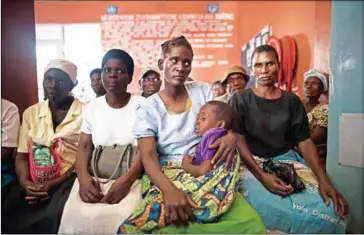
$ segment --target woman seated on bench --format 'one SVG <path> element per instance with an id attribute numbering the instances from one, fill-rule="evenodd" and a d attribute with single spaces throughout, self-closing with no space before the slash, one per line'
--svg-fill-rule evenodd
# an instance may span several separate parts
<path id="1" fill-rule="evenodd" d="M 76 170 L 78 178 L 73 185 L 72 190 L 65 206 L 59 231 L 59 233 L 94 233 L 105 234 L 114 233 L 118 228 L 120 221 L 124 220 L 131 214 L 141 201 L 140 183 L 138 179 L 141 174 L 142 168 L 140 158 L 135 159 L 128 172 L 119 177 L 104 184 L 99 183 L 88 170 L 93 150 L 99 145 L 104 146 L 123 145 L 134 144 L 135 140 L 132 134 L 132 128 L 136 119 L 135 108 L 146 99 L 140 96 L 132 96 L 127 90 L 128 85 L 132 82 L 134 70 L 134 63 L 132 58 L 127 52 L 117 49 L 112 49 L 107 52 L 102 60 L 102 82 L 107 93 L 91 101 L 86 107 L 84 121 L 81 128 L 82 133 L 79 142 L 79 147 L 76 160 Z"/>
<path id="2" fill-rule="evenodd" d="M 308 118 L 310 130 L 311 138 L 318 150 L 321 165 L 325 168 L 326 163 L 327 145 L 328 119 L 328 104 L 320 103 L 319 99 L 323 93 L 328 91 L 328 83 L 326 75 L 315 69 L 312 69 L 304 74 L 304 92 L 305 98 L 303 102 Z"/>
<path id="3" fill-rule="evenodd" d="M 237 111 L 239 124 L 240 143 L 246 139 L 252 154 L 259 157 L 258 162 L 270 158 L 293 163 L 297 169 L 297 172 L 305 182 L 306 190 L 297 194 L 292 194 L 293 189 L 290 185 L 286 185 L 277 178 L 275 184 L 267 185 L 263 183 L 274 176 L 265 174 L 252 157 L 245 158 L 250 154 L 241 155 L 246 166 L 250 171 L 242 170 L 242 177 L 241 188 L 245 197 L 261 216 L 267 229 L 274 230 L 279 230 L 286 233 L 345 233 L 346 222 L 342 219 L 348 215 L 349 207 L 342 195 L 335 189 L 320 164 L 316 148 L 310 137 L 310 131 L 307 116 L 301 100 L 295 94 L 283 91 L 274 86 L 279 69 L 278 57 L 274 47 L 267 45 L 263 45 L 255 49 L 252 58 L 252 68 L 257 80 L 257 87 L 234 94 L 228 103 Z M 302 164 L 303 160 L 293 149 L 297 143 L 306 162 L 312 170 Z M 260 180 L 263 184 L 259 183 L 256 179 Z"/>
<path id="4" fill-rule="evenodd" d="M 137 110 L 137 120 L 133 130 L 135 136 L 138 140 L 142 160 L 147 176 L 143 179 L 150 179 L 154 185 L 146 184 L 145 197 L 142 205 L 124 225 L 122 220 L 119 233 L 151 232 L 164 233 L 191 233 L 195 234 L 204 233 L 264 233 L 265 229 L 256 213 L 239 193 L 235 193 L 235 200 L 231 203 L 225 200 L 218 209 L 213 207 L 215 200 L 219 203 L 220 194 L 216 197 L 213 193 L 206 195 L 205 188 L 209 193 L 214 184 L 219 184 L 217 178 L 213 178 L 212 174 L 223 169 L 224 165 L 218 163 L 227 159 L 227 166 L 235 156 L 236 140 L 235 134 L 230 131 L 224 136 L 216 140 L 211 147 L 218 148 L 214 161 L 217 167 L 208 174 L 197 178 L 193 184 L 181 185 L 183 181 L 173 178 L 174 171 L 180 171 L 183 157 L 192 154 L 200 139 L 195 130 L 195 124 L 200 109 L 204 104 L 212 99 L 212 90 L 209 84 L 197 82 L 185 82 L 191 71 L 193 51 L 189 42 L 182 36 L 167 41 L 161 45 L 162 53 L 158 65 L 164 77 L 165 88 L 158 93 L 148 98 L 146 104 L 140 106 Z M 197 218 L 199 223 L 188 223 L 193 220 L 192 212 L 194 204 L 181 188 L 193 186 L 196 190 L 203 184 L 198 195 L 191 195 L 201 202 L 206 202 L 209 206 L 204 206 Z M 210 205 L 212 214 L 215 210 L 227 212 L 217 218 L 212 215 L 213 220 L 209 223 L 201 223 L 206 216 L 210 216 Z M 175 225 L 184 225 L 189 227 L 182 227 L 168 226 L 157 231 L 153 228 L 160 228 L 171 223 Z M 161 195 L 155 203 L 156 195 Z M 218 186 L 215 191 L 222 190 Z M 225 203 L 232 206 L 224 207 Z M 201 198 L 202 194 L 207 198 Z M 166 216 L 160 216 L 161 212 Z M 230 199 L 234 196 L 232 192 Z M 227 185 L 228 180 L 224 180 Z"/>
<path id="5" fill-rule="evenodd" d="M 84 106 L 80 101 L 69 94 L 77 83 L 77 67 L 71 62 L 64 60 L 53 60 L 46 67 L 44 76 L 43 85 L 45 97 L 45 101 L 36 104 L 26 109 L 23 114 L 23 119 L 19 136 L 19 145 L 15 163 L 19 185 L 15 185 L 10 191 L 3 205 L 6 208 L 3 216 L 5 221 L 2 225 L 5 229 L 3 231 L 11 233 L 57 233 L 64 205 L 67 199 L 73 183 L 76 177 L 74 173 L 74 166 L 80 133 L 80 129 L 83 118 L 82 111 Z M 32 142 L 36 144 L 44 145 L 50 147 L 54 141 L 59 138 L 62 140 L 62 146 L 60 168 L 60 175 L 58 178 L 41 183 L 32 181 L 30 175 L 29 152 L 28 143 Z"/>

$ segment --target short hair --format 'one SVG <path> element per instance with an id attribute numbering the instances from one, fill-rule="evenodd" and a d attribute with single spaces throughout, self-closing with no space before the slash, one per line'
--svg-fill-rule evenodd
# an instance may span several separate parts
<path id="1" fill-rule="evenodd" d="M 106 63 L 109 59 L 117 59 L 121 60 L 125 64 L 130 81 L 132 81 L 133 76 L 134 72 L 134 63 L 133 59 L 126 51 L 119 49 L 111 49 L 103 57 L 101 66 L 103 69 Z"/>
<path id="2" fill-rule="evenodd" d="M 276 50 L 273 46 L 267 44 L 263 44 L 265 45 L 262 45 L 256 48 L 255 49 L 252 54 L 251 59 L 251 63 L 253 63 L 253 59 L 255 55 L 255 54 L 259 53 L 257 54 L 264 52 L 272 52 L 274 55 L 278 64 L 280 63 L 278 54 Z"/>
<path id="3" fill-rule="evenodd" d="M 168 53 L 170 53 L 171 46 L 172 47 L 184 46 L 191 51 L 192 55 L 194 55 L 193 50 L 191 45 L 186 38 L 182 35 L 181 36 L 175 37 L 171 38 L 173 39 L 168 40 L 161 44 L 161 57 L 164 58 L 165 58 Z"/>
<path id="4" fill-rule="evenodd" d="M 96 68 L 91 71 L 89 76 L 91 77 L 93 74 L 101 74 L 102 72 L 103 71 L 99 68 Z"/>
<path id="5" fill-rule="evenodd" d="M 215 108 L 216 117 L 217 119 L 225 122 L 225 126 L 224 128 L 228 130 L 232 130 L 236 131 L 237 127 L 237 114 L 235 110 L 228 104 L 224 102 L 215 100 L 213 100 L 206 103 L 207 104 L 215 106 L 216 110 Z"/>

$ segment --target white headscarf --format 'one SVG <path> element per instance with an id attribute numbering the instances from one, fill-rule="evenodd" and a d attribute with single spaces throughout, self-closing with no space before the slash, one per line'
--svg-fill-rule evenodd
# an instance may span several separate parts
<path id="1" fill-rule="evenodd" d="M 321 72 L 315 69 L 312 69 L 310 70 L 305 73 L 304 74 L 304 81 L 305 81 L 310 77 L 316 77 L 320 79 L 323 85 L 324 91 L 325 93 L 328 89 L 328 82 L 326 76 Z"/>
<path id="2" fill-rule="evenodd" d="M 48 64 L 45 69 L 45 74 L 49 69 L 53 69 L 53 68 L 62 70 L 64 72 L 69 76 L 75 86 L 77 83 L 77 66 L 73 63 L 69 61 L 61 59 L 57 59 L 50 61 L 49 64 Z"/>

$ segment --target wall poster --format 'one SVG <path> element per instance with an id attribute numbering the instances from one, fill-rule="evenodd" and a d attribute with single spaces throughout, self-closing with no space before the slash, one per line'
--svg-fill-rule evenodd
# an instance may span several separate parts
<path id="1" fill-rule="evenodd" d="M 141 69 L 150 66 L 157 67 L 157 62 L 160 57 L 160 45 L 173 36 L 177 36 L 183 34 L 190 42 L 194 50 L 193 69 L 190 75 L 193 79 L 210 82 L 216 79 L 222 79 L 227 67 L 233 61 L 229 61 L 230 55 L 234 53 L 235 31 L 236 26 L 235 13 L 224 12 L 219 13 L 181 14 L 133 14 L 105 15 L 101 16 L 102 44 L 104 51 L 114 48 L 120 48 L 128 51 L 133 57 L 136 69 L 136 77 Z M 214 7 L 213 11 L 218 11 Z"/>

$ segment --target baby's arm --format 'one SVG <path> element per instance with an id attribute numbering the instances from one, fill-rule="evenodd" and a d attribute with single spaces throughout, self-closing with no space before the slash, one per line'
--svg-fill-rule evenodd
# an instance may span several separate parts
<path id="1" fill-rule="evenodd" d="M 211 160 L 207 160 L 203 161 L 200 165 L 193 165 L 193 158 L 194 157 L 186 155 L 188 156 L 184 156 L 182 163 L 182 166 L 185 171 L 195 177 L 200 177 L 198 176 L 204 175 L 211 171 L 213 168 L 213 164 L 212 166 Z"/>

